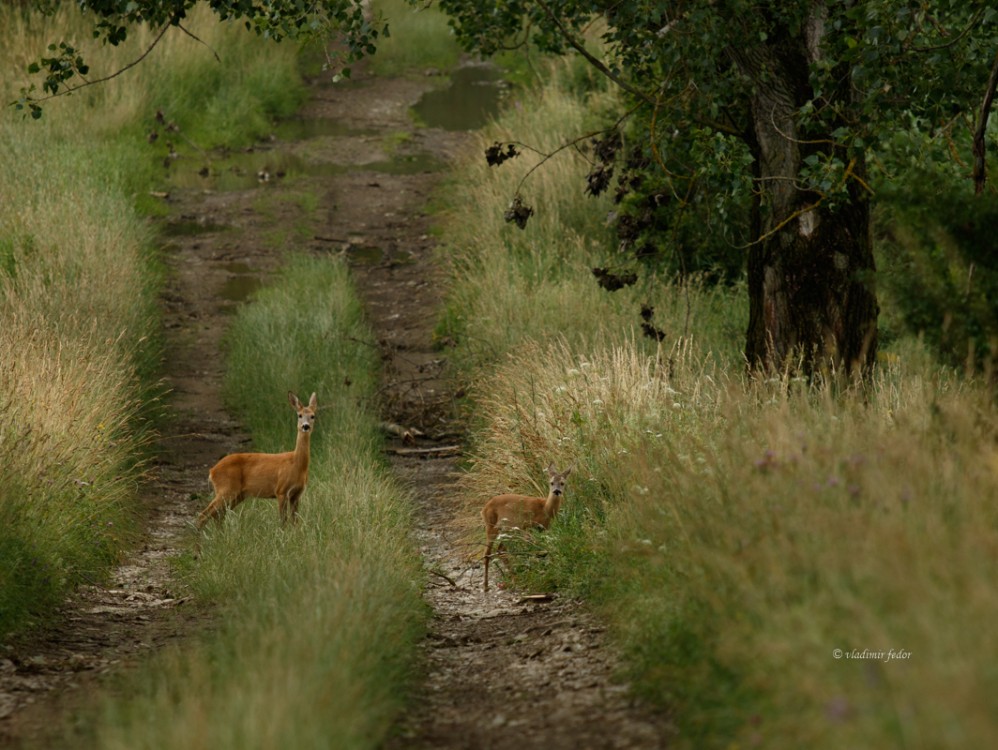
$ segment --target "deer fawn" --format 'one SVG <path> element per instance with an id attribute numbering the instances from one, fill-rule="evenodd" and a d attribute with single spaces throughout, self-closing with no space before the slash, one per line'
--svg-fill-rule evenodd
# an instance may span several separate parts
<path id="1" fill-rule="evenodd" d="M 257 453 L 235 453 L 224 457 L 210 469 L 209 478 L 215 490 L 215 498 L 198 516 L 198 528 L 203 527 L 210 518 L 221 518 L 227 510 L 233 508 L 248 497 L 277 498 L 281 521 L 296 520 L 299 500 L 307 484 L 310 453 L 310 439 L 316 416 L 317 403 L 316 394 L 312 393 L 308 405 L 303 406 L 296 395 L 289 391 L 288 401 L 297 413 L 297 437 L 294 451 L 273 454 Z"/>
<path id="2" fill-rule="evenodd" d="M 559 473 L 552 464 L 547 467 L 550 490 L 546 498 L 509 494 L 498 495 L 488 501 L 482 511 L 482 516 L 485 522 L 487 541 L 485 557 L 484 591 L 488 591 L 488 575 L 493 546 L 502 528 L 514 527 L 519 528 L 539 527 L 543 529 L 547 529 L 560 507 L 566 479 L 572 470 L 572 466 Z M 497 555 L 502 553 L 503 546 L 501 541 L 497 548 Z"/>

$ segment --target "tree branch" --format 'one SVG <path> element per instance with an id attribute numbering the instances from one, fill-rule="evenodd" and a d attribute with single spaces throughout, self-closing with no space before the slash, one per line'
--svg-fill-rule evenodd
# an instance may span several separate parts
<path id="1" fill-rule="evenodd" d="M 217 51 L 197 36 L 187 29 L 182 24 L 176 23 L 177 27 L 186 34 L 198 43 L 202 45 L 210 51 L 218 62 L 222 61 Z"/>
<path id="2" fill-rule="evenodd" d="M 966 28 L 950 41 L 936 45 L 921 47 L 909 47 L 910 51 L 918 53 L 927 53 L 942 50 L 953 46 L 960 42 L 979 22 L 983 16 L 983 9 L 977 11 L 971 19 Z M 945 30 L 940 28 L 937 24 L 937 28 L 945 35 Z"/>
<path id="3" fill-rule="evenodd" d="M 609 127 L 589 132 L 579 136 L 558 146 L 555 150 L 548 153 L 542 151 L 522 142 L 512 141 L 507 142 L 533 152 L 541 157 L 540 161 L 529 169 L 518 182 L 515 194 L 519 195 L 522 187 L 533 172 L 562 151 L 572 147 L 578 147 L 578 144 L 588 139 L 617 129 L 623 121 L 632 115 L 641 104 L 631 108 L 622 115 Z"/>
<path id="4" fill-rule="evenodd" d="M 973 148 L 974 160 L 973 175 L 975 186 L 975 193 L 979 195 L 983 192 L 986 180 L 986 147 L 985 136 L 991 108 L 998 84 L 998 53 L 996 53 L 987 87 L 981 108 L 978 126 L 973 138 Z"/>
<path id="5" fill-rule="evenodd" d="M 563 38 L 593 66 L 621 88 L 648 104 L 654 104 L 652 97 L 629 84 L 608 68 L 605 64 L 590 53 L 565 27 L 560 20 L 543 0 L 537 0 L 537 4 L 541 7 L 558 29 Z"/>
<path id="6" fill-rule="evenodd" d="M 29 101 L 34 103 L 43 102 L 59 96 L 67 95 L 84 88 L 94 85 L 102 84 L 119 76 L 140 63 L 148 56 L 161 40 L 172 24 L 166 23 L 148 48 L 137 58 L 120 69 L 113 73 L 101 78 L 91 80 L 83 79 L 84 83 L 74 86 L 66 86 L 63 91 L 58 91 L 47 96 L 37 99 L 29 97 Z"/>

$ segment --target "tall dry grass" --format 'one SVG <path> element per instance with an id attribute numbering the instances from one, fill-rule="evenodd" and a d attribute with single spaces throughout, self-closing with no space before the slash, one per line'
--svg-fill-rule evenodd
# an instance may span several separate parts
<path id="1" fill-rule="evenodd" d="M 20 627 L 45 614 L 72 585 L 99 578 L 121 550 L 130 528 L 142 433 L 137 418 L 154 364 L 156 312 L 149 295 L 156 278 L 148 251 L 151 234 L 131 208 L 133 200 L 115 172 L 124 166 L 118 153 L 85 147 L 86 126 L 68 123 L 28 123 L 6 111 L 0 117 L 0 178 L 6 197 L 0 204 L 0 410 L 4 416 L 0 436 L 0 512 L 4 518 L 0 539 L 3 576 L 0 582 L 0 633 Z M 2 26 L 12 34 L 4 48 L 4 67 L 9 70 L 20 43 L 31 43 L 22 35 L 25 16 L 5 7 Z"/>
<path id="2" fill-rule="evenodd" d="M 841 746 L 977 747 L 993 739 L 995 673 L 989 667 L 998 652 L 989 624 L 998 613 L 998 596 L 989 584 L 998 570 L 998 492 L 996 488 L 998 415 L 987 390 L 949 378 L 897 372 L 880 373 L 868 389 L 846 395 L 786 382 L 750 383 L 720 372 L 685 351 L 672 352 L 667 365 L 627 344 L 597 351 L 561 346 L 525 346 L 482 382 L 476 404 L 485 428 L 464 490 L 472 505 L 505 488 L 525 488 L 544 462 L 578 463 L 561 515 L 551 531 L 521 551 L 518 581 L 591 596 L 603 606 L 631 660 L 628 668 L 642 690 L 670 709 L 690 746 L 760 745 L 768 747 Z"/>
<path id="3" fill-rule="evenodd" d="M 168 35 L 141 65 L 105 84 L 45 103 L 44 118 L 36 123 L 6 106 L 0 113 L 0 367 L 0 629 L 3 634 L 40 618 L 75 584 L 99 578 L 121 551 L 134 515 L 134 494 L 158 356 L 155 293 L 160 278 L 151 233 L 141 212 L 157 209 L 147 195 L 159 157 L 145 139 L 157 108 L 162 108 L 187 137 L 207 144 L 249 137 L 269 113 L 292 104 L 298 84 L 294 48 L 261 54 L 257 37 L 214 23 L 203 7 L 191 18 L 192 29 L 223 57 L 220 65 L 208 48 L 180 32 Z M 149 29 L 133 29 L 128 43 L 115 48 L 94 45 L 88 20 L 70 3 L 62 3 L 51 17 L 6 4 L 0 6 L 4 43 L 0 48 L 0 92 L 5 103 L 15 99 L 28 78 L 24 68 L 53 42 L 65 38 L 89 56 L 96 79 L 137 58 L 153 39 Z"/>

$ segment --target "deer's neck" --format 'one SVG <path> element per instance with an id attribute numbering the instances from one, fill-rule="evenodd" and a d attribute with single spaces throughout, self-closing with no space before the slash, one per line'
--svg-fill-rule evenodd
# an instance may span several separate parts
<path id="1" fill-rule="evenodd" d="M 545 517 L 549 520 L 553 518 L 558 512 L 561 502 L 561 495 L 555 495 L 552 491 L 546 499 L 544 505 L 544 511 Z"/>
<path id="2" fill-rule="evenodd" d="M 293 459 L 297 468 L 302 471 L 308 470 L 310 454 L 310 441 L 311 433 L 299 431 L 297 436 L 295 448 L 293 454 Z"/>

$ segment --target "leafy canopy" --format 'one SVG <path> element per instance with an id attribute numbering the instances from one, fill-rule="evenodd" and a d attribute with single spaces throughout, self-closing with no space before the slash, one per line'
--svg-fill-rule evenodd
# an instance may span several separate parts
<path id="1" fill-rule="evenodd" d="M 874 155 L 914 116 L 943 139 L 962 139 L 966 149 L 994 66 L 998 65 L 998 7 L 993 0 L 867 0 L 863 2 L 824 2 L 820 0 L 623 0 L 614 2 L 583 0 L 439 0 L 464 46 L 485 54 L 528 45 L 550 52 L 579 51 L 642 105 L 636 111 L 646 127 L 647 142 L 673 196 L 681 200 L 696 182 L 729 187 L 729 194 L 744 191 L 744 181 L 730 178 L 733 165 L 747 175 L 752 161 L 732 154 L 731 138 L 752 145 L 752 94 L 768 86 L 791 85 L 796 132 L 787 136 L 800 139 L 803 155 L 798 185 L 829 203 L 845 198 L 849 181 L 860 178 L 848 167 L 854 159 Z M 810 60 L 794 56 L 801 39 L 818 29 L 820 35 Z M 605 55 L 599 58 L 586 50 L 585 37 L 598 27 Z M 754 67 L 743 64 L 746 57 L 759 62 Z"/>

